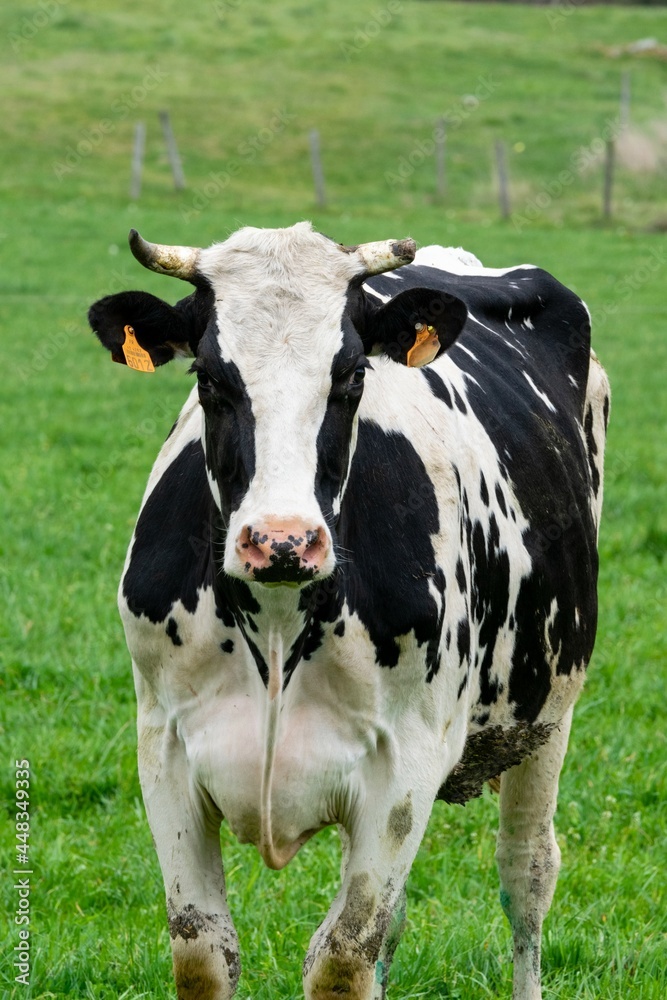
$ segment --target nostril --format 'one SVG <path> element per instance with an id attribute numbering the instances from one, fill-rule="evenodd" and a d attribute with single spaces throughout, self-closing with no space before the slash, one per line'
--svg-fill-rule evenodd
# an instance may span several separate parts
<path id="1" fill-rule="evenodd" d="M 247 566 L 261 567 L 267 563 L 268 559 L 267 553 L 265 547 L 269 536 L 253 529 L 253 525 L 247 525 L 241 533 L 237 544 L 239 553 Z"/>
<path id="2" fill-rule="evenodd" d="M 304 562 L 321 562 L 326 554 L 326 540 L 322 532 L 318 529 L 307 533 L 307 544 L 303 553 L 303 558 Z"/>

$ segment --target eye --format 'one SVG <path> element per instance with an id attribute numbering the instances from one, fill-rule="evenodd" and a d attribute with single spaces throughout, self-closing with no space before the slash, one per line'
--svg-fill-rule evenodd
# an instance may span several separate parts
<path id="1" fill-rule="evenodd" d="M 198 369 L 196 373 L 197 377 L 198 385 L 201 390 L 209 390 L 213 389 L 213 383 L 209 376 L 207 372 L 199 370 Z"/>
<path id="2" fill-rule="evenodd" d="M 360 386 L 363 382 L 365 377 L 366 366 L 361 366 L 356 368 L 349 378 L 348 385 L 350 387 Z"/>

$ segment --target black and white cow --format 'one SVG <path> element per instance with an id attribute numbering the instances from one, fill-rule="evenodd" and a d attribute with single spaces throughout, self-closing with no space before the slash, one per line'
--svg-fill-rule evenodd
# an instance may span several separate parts
<path id="1" fill-rule="evenodd" d="M 227 905 L 218 831 L 223 816 L 241 842 L 253 843 L 269 867 L 282 868 L 314 833 L 333 823 L 340 827 L 344 856 L 342 885 L 305 958 L 304 987 L 308 1000 L 384 998 L 388 971 L 404 919 L 405 883 L 436 798 L 459 803 L 479 794 L 483 782 L 500 774 L 499 866 L 502 902 L 514 934 L 514 998 L 540 998 L 540 937 L 560 866 L 552 821 L 572 712 L 593 647 L 596 624 L 597 531 L 602 497 L 602 456 L 609 403 L 608 380 L 590 348 L 589 314 L 580 300 L 544 271 L 527 266 L 492 271 L 464 252 L 432 247 L 416 252 L 412 240 L 342 247 L 302 223 L 282 230 L 244 229 L 205 250 L 148 244 L 132 231 L 131 251 L 146 267 L 190 281 L 196 290 L 173 307 L 143 291 L 115 294 L 92 305 L 89 322 L 115 359 L 151 369 L 185 352 L 198 379 L 153 467 L 125 566 L 119 598 L 138 695 L 139 767 L 144 799 L 164 878 L 178 996 L 214 1000 L 232 997 L 240 971 L 238 940 Z"/>

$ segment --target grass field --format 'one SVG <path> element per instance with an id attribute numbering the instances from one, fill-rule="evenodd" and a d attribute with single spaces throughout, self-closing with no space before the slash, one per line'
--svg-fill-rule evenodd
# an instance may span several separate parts
<path id="1" fill-rule="evenodd" d="M 586 689 L 578 707 L 556 815 L 564 866 L 545 934 L 544 997 L 661 1000 L 667 995 L 665 553 L 667 549 L 665 395 L 665 237 L 646 228 L 667 217 L 666 175 L 620 172 L 613 225 L 599 224 L 600 172 L 594 145 L 617 115 L 620 72 L 631 69 L 634 124 L 652 130 L 665 114 L 667 63 L 609 56 L 605 50 L 651 35 L 667 43 L 667 10 L 541 7 L 429 2 L 295 2 L 268 6 L 256 0 L 195 4 L 115 1 L 103 11 L 91 0 L 43 0 L 34 6 L 7 1 L 1 11 L 3 136 L 0 146 L 0 299 L 2 370 L 1 706 L 4 871 L 0 881 L 3 998 L 157 998 L 174 996 L 161 880 L 141 802 L 135 766 L 134 699 L 127 653 L 115 607 L 115 588 L 148 470 L 187 389 L 184 367 L 168 366 L 148 380 L 110 363 L 86 329 L 85 310 L 102 293 L 139 286 L 174 301 L 184 289 L 138 268 L 125 246 L 131 224 L 151 240 L 204 245 L 243 224 L 286 225 L 304 217 L 344 243 L 411 235 L 422 243 L 463 244 L 494 267 L 529 260 L 548 268 L 585 298 L 593 312 L 595 346 L 612 380 L 613 399 L 602 537 L 600 633 Z M 510 935 L 498 902 L 494 857 L 497 799 L 487 794 L 464 809 L 437 805 L 409 883 L 409 923 L 392 970 L 393 997 L 511 997 Z M 223 831 L 230 902 L 242 942 L 241 1000 L 299 997 L 301 957 L 335 890 L 339 855 L 334 831 L 324 831 L 280 874 L 267 871 L 252 848 L 241 848 Z M 15 984 L 14 761 L 26 757 L 31 764 L 31 984 Z M 491 177 L 491 148 L 497 137 L 509 144 L 515 219 L 498 222 Z M 455 121 L 448 134 L 448 193 L 443 205 L 433 202 L 433 158 L 425 146 L 438 114 Z M 181 195 L 173 192 L 155 113 L 169 107 L 190 186 Z M 139 116 L 149 125 L 144 188 L 137 204 L 127 200 L 132 129 Z M 315 210 L 307 154 L 309 127 L 321 130 L 330 206 Z"/>

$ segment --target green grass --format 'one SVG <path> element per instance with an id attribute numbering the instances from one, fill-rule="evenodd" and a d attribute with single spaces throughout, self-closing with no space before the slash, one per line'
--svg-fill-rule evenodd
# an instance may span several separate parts
<path id="1" fill-rule="evenodd" d="M 422 243 L 464 244 L 490 265 L 536 261 L 576 288 L 593 311 L 596 347 L 614 386 L 601 555 L 601 629 L 588 684 L 577 710 L 557 816 L 564 866 L 545 934 L 545 997 L 659 1000 L 667 995 L 665 850 L 665 554 L 667 550 L 664 289 L 667 247 L 644 227 L 667 216 L 664 176 L 619 172 L 614 225 L 599 225 L 600 167 L 575 177 L 526 225 L 520 216 L 616 115 L 621 70 L 633 70 L 633 121 L 647 127 L 664 113 L 667 67 L 656 60 L 606 56 L 604 48 L 650 35 L 667 40 L 667 11 L 589 7 L 566 14 L 551 28 L 545 8 L 407 2 L 381 7 L 359 2 L 196 4 L 186 11 L 173 1 L 20 5 L 9 0 L 1 9 L 3 138 L 0 148 L 0 307 L 3 373 L 0 596 L 3 849 L 13 844 L 13 761 L 28 756 L 32 767 L 32 986 L 16 986 L 11 968 L 16 900 L 8 863 L 0 881 L 3 996 L 32 1000 L 39 997 L 173 997 L 162 885 L 138 789 L 134 745 L 134 698 L 127 654 L 115 608 L 115 588 L 148 470 L 187 389 L 184 369 L 169 365 L 147 380 L 110 363 L 86 329 L 85 309 L 97 296 L 139 286 L 175 301 L 183 287 L 140 270 L 126 250 L 126 232 L 133 224 L 150 239 L 204 245 L 243 224 L 284 225 L 309 216 L 320 229 L 347 243 L 411 234 Z M 487 794 L 464 809 L 437 805 L 409 883 L 409 923 L 392 970 L 392 996 L 449 998 L 511 997 L 510 935 L 498 903 L 493 857 L 497 800 Z M 300 996 L 300 964 L 308 942 L 336 890 L 338 859 L 335 833 L 324 831 L 280 874 L 266 871 L 254 850 L 237 846 L 225 830 L 223 850 L 245 969 L 238 996 L 260 999 Z M 385 179 L 428 138 L 438 114 L 467 115 L 448 135 L 448 196 L 441 206 L 433 198 L 433 157 L 427 155 L 401 184 Z M 491 147 L 497 137 L 508 142 L 516 220 L 498 222 L 491 177 Z M 155 113 L 168 106 L 184 158 L 188 191 L 173 193 Z M 149 125 L 143 196 L 131 204 L 127 194 L 133 123 L 140 115 Z M 307 131 L 320 128 L 330 204 L 323 212 L 313 206 Z M 85 155 L 67 157 L 86 136 L 99 139 Z M 374 32 L 378 11 L 390 11 L 389 24 Z"/>

